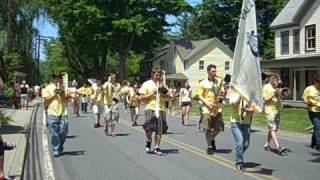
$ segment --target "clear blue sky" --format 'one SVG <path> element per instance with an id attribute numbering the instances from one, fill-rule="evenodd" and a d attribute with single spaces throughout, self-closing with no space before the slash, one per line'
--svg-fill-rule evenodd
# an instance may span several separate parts
<path id="1" fill-rule="evenodd" d="M 34 26 L 39 29 L 40 33 L 42 36 L 57 37 L 58 35 L 58 29 L 56 25 L 49 22 L 45 17 L 41 17 L 38 21 L 34 22 Z M 189 3 L 193 6 L 194 6 L 202 2 L 202 0 L 185 0 Z M 168 22 L 171 23 L 177 22 L 176 21 L 176 17 L 174 16 L 168 16 L 167 19 Z M 41 53 L 41 57 L 39 58 L 43 60 L 45 58 L 42 51 Z M 177 29 L 178 28 L 174 27 L 170 30 L 175 31 L 177 31 Z M 41 49 L 43 49 L 42 47 Z"/>

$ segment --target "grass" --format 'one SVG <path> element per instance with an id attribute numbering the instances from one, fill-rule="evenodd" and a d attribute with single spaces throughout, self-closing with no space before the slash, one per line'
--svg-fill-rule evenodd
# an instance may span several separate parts
<path id="1" fill-rule="evenodd" d="M 11 121 L 11 118 L 6 116 L 1 112 L 0 113 L 0 122 L 2 125 L 10 123 L 8 122 Z"/>
<path id="2" fill-rule="evenodd" d="M 308 117 L 307 111 L 306 109 L 298 108 L 282 108 L 280 114 L 280 129 L 297 132 L 304 132 L 305 134 L 305 129 L 311 126 L 311 123 Z M 253 117 L 253 125 L 267 128 L 267 123 L 265 118 L 265 114 L 261 113 L 255 113 Z M 225 121 L 229 121 L 232 111 L 231 106 L 228 104 L 224 104 L 223 107 L 223 116 Z M 193 116 L 199 116 L 199 104 L 195 102 L 194 101 L 190 114 Z M 176 103 L 175 108 L 177 110 L 181 110 L 181 109 Z"/>

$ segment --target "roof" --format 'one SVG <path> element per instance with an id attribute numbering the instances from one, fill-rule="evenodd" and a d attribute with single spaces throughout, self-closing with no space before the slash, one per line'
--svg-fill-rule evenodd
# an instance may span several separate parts
<path id="1" fill-rule="evenodd" d="M 199 41 L 179 42 L 175 42 L 175 45 L 178 52 L 182 58 L 182 59 L 186 60 L 190 59 L 194 56 L 206 49 L 210 44 L 214 44 L 215 43 L 228 53 L 231 55 L 232 54 L 233 54 L 231 50 L 224 44 L 219 40 L 216 38 L 210 38 L 212 39 L 208 39 Z"/>
<path id="2" fill-rule="evenodd" d="M 261 65 L 261 68 L 282 68 L 295 67 L 300 68 L 298 67 L 315 66 L 319 67 L 320 65 L 320 60 L 319 62 L 320 55 L 316 55 L 314 56 L 298 57 L 294 57 L 282 59 L 266 60 L 262 60 L 260 61 Z"/>
<path id="3" fill-rule="evenodd" d="M 277 16 L 273 21 L 270 26 L 270 27 L 275 28 L 286 26 L 295 25 L 299 24 L 300 20 L 307 11 L 306 8 L 307 8 L 315 2 L 315 0 L 289 0 L 289 1 L 286 5 Z"/>
<path id="4" fill-rule="evenodd" d="M 174 73 L 172 74 L 167 74 L 166 77 L 167 80 L 187 80 L 188 78 L 182 73 Z"/>

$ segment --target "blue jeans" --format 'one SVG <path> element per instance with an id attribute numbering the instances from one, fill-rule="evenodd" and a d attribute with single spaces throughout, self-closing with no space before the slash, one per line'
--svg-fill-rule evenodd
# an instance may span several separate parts
<path id="1" fill-rule="evenodd" d="M 63 144 L 65 143 L 66 137 L 68 133 L 68 117 L 66 116 L 56 116 L 48 114 L 48 120 L 50 133 L 51 143 L 51 147 L 53 152 L 62 152 L 63 150 Z"/>
<path id="2" fill-rule="evenodd" d="M 234 137 L 235 141 L 235 147 L 236 155 L 235 159 L 236 165 L 243 164 L 244 162 L 243 158 L 244 152 L 248 149 L 250 142 L 250 124 L 243 124 L 236 122 L 231 122 L 231 131 Z"/>
<path id="3" fill-rule="evenodd" d="M 309 118 L 310 120 L 314 127 L 314 128 L 311 141 L 311 146 L 313 147 L 319 145 L 320 145 L 320 113 L 318 112 L 309 112 L 311 111 L 308 112 Z"/>

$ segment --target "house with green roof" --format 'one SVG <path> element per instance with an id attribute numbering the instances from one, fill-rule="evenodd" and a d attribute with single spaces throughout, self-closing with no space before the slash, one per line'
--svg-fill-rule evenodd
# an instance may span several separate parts
<path id="1" fill-rule="evenodd" d="M 152 56 L 145 59 L 141 64 L 141 68 L 140 78 L 143 80 L 150 78 L 150 72 L 153 67 L 158 67 L 166 71 L 166 78 L 168 83 L 173 83 L 177 86 L 181 86 L 184 81 L 188 81 L 193 89 L 197 85 L 199 81 L 207 77 L 206 67 L 210 64 L 213 64 L 217 66 L 217 76 L 223 77 L 227 74 L 231 74 L 232 61 L 233 57 L 233 52 L 225 45 L 221 41 L 216 38 L 209 39 L 198 41 L 172 41 L 168 44 L 161 48 L 155 51 Z"/>
<path id="2" fill-rule="evenodd" d="M 261 65 L 262 71 L 268 71 L 277 72 L 280 76 L 285 86 L 289 87 L 292 91 L 291 95 L 287 100 L 300 101 L 304 90 L 307 86 L 313 83 L 312 80 L 314 75 L 320 75 L 320 0 L 290 0 L 274 20 L 270 26 L 275 30 L 275 59 L 271 60 L 261 60 Z"/>

